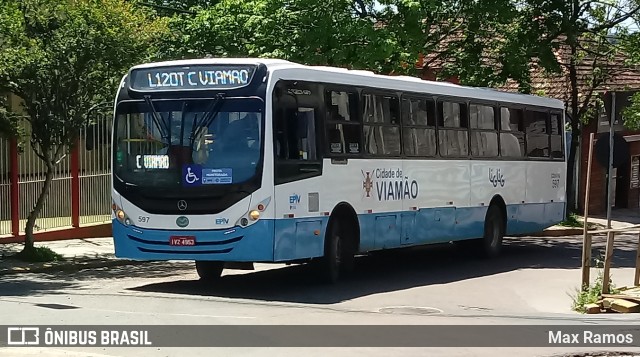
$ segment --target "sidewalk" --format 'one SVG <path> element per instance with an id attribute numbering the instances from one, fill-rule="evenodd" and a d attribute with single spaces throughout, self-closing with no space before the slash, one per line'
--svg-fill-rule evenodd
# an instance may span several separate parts
<path id="1" fill-rule="evenodd" d="M 4 275 L 29 272 L 43 272 L 50 271 L 75 270 L 136 264 L 141 264 L 142 262 L 116 258 L 114 254 L 113 238 L 108 237 L 104 238 L 78 239 L 57 241 L 41 242 L 36 242 L 35 246 L 45 246 L 64 257 L 63 261 L 43 263 L 30 263 L 12 259 L 7 259 L 4 257 L 12 255 L 22 250 L 23 245 L 15 243 L 5 244 L 0 244 L 0 276 Z"/>
<path id="2" fill-rule="evenodd" d="M 640 209 L 617 209 L 612 211 L 611 218 L 611 228 L 618 229 L 636 225 L 640 225 Z M 550 236 L 557 237 L 562 236 L 579 235 L 583 235 L 583 228 L 571 227 L 556 225 L 538 233 L 532 235 L 535 236 Z M 591 230 L 596 229 L 605 229 L 607 226 L 607 220 L 606 215 L 599 215 L 597 216 L 591 216 L 587 219 Z M 580 221 L 584 222 L 581 216 Z M 591 227 L 592 225 L 597 227 Z"/>
<path id="3" fill-rule="evenodd" d="M 45 263 L 28 263 L 3 257 L 19 252 L 22 248 L 22 244 L 0 244 L 0 276 L 4 275 L 31 272 L 59 271 L 63 270 L 72 271 L 91 268 L 96 268 L 137 264 L 143 264 L 145 261 L 136 261 L 116 258 L 114 254 L 113 237 L 81 239 L 43 242 L 36 242 L 36 246 L 46 246 L 64 257 L 65 261 Z M 613 210 L 611 228 L 622 228 L 634 225 L 640 224 L 640 210 Z M 530 236 L 543 237 L 556 237 L 582 235 L 584 229 L 559 226 L 553 226 L 544 231 Z M 588 222 L 597 224 L 602 228 L 606 227 L 607 222 L 606 217 L 597 216 L 589 218 Z"/>

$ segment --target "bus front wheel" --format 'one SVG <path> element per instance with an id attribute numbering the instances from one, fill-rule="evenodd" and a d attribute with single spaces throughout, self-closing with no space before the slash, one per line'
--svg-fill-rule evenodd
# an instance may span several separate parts
<path id="1" fill-rule="evenodd" d="M 216 280 L 220 278 L 224 267 L 224 262 L 214 261 L 196 261 L 196 270 L 199 276 L 201 281 L 212 281 Z"/>
<path id="2" fill-rule="evenodd" d="M 329 223 L 325 247 L 325 252 L 320 265 L 322 280 L 331 284 L 335 283 L 340 279 L 341 273 L 350 271 L 353 265 L 354 255 L 346 235 L 345 234 L 347 231 L 340 220 L 336 219 Z"/>

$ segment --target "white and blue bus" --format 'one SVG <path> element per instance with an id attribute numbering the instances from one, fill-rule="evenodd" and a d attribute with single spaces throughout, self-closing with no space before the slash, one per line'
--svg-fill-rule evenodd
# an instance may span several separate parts
<path id="1" fill-rule="evenodd" d="M 195 260 L 197 272 L 203 280 L 219 278 L 226 263 L 247 264 L 258 262 L 317 262 L 327 280 L 336 282 L 341 272 L 353 266 L 354 256 L 373 251 L 434 243 L 468 240 L 481 255 L 495 256 L 500 252 L 503 236 L 534 233 L 565 219 L 564 104 L 557 100 L 428 81 L 410 77 L 377 75 L 369 72 L 297 64 L 281 60 L 253 59 L 200 59 L 145 64 L 133 67 L 123 79 L 116 98 L 112 148 L 113 232 L 116 256 L 142 260 Z"/>

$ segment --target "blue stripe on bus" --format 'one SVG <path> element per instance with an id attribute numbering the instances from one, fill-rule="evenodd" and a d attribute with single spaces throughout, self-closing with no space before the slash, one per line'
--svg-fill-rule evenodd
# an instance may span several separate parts
<path id="1" fill-rule="evenodd" d="M 232 229 L 203 231 L 159 230 L 126 227 L 116 220 L 112 223 L 117 257 L 156 260 L 184 259 L 189 260 L 214 260 L 258 262 L 281 261 L 318 257 L 323 255 L 325 233 L 329 217 L 264 219 L 246 228 L 237 227 Z M 413 245 L 437 243 L 482 237 L 487 206 L 466 208 L 444 207 L 423 209 L 411 211 L 363 214 L 358 216 L 361 231 L 360 248 L 362 252 Z M 564 216 L 565 203 L 551 203 L 507 205 L 507 235 L 524 234 L 538 232 L 562 220 Z M 191 235 L 196 237 L 196 246 L 169 247 L 169 238 L 173 235 Z"/>

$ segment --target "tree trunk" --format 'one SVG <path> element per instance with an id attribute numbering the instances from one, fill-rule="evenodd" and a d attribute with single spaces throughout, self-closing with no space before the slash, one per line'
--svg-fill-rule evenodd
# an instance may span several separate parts
<path id="1" fill-rule="evenodd" d="M 567 216 L 572 211 L 578 195 L 574 190 L 574 181 L 576 154 L 581 133 L 580 126 L 579 94 L 576 58 L 577 54 L 577 44 L 575 35 L 569 34 L 568 41 L 571 51 L 571 57 L 568 65 L 571 95 L 571 122 L 572 136 L 569 156 L 567 159 L 567 180 L 566 184 L 567 204 Z"/>
<path id="2" fill-rule="evenodd" d="M 574 208 L 577 201 L 577 194 L 574 194 L 574 179 L 576 158 L 577 150 L 579 143 L 580 130 L 572 130 L 571 141 L 569 150 L 569 154 L 567 160 L 567 180 L 566 184 L 567 200 L 567 215 L 575 210 Z"/>
<path id="3" fill-rule="evenodd" d="M 24 251 L 30 251 L 34 250 L 34 237 L 33 233 L 36 220 L 40 213 L 48 196 L 53 177 L 55 165 L 50 161 L 45 161 L 47 169 L 44 184 L 35 205 L 29 214 L 27 220 L 25 230 L 25 242 Z"/>

